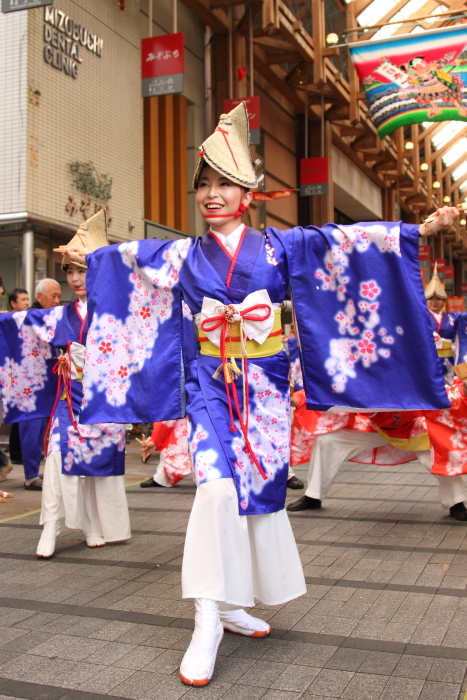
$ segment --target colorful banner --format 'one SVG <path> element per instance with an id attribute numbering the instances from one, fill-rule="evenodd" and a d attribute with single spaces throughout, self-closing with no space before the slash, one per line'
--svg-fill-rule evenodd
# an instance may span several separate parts
<path id="1" fill-rule="evenodd" d="M 141 45 L 142 77 L 142 97 L 148 97 L 169 94 L 182 93 L 184 89 L 184 33 L 176 33 L 143 39 Z"/>
<path id="2" fill-rule="evenodd" d="M 465 301 L 464 297 L 448 297 L 447 302 L 447 309 L 448 313 L 465 313 Z"/>
<path id="3" fill-rule="evenodd" d="M 376 41 L 358 42 L 349 46 L 351 56 L 363 87 L 369 108 L 381 138 L 401 126 L 428 121 L 458 120 L 467 121 L 467 25 L 463 25 Z"/>

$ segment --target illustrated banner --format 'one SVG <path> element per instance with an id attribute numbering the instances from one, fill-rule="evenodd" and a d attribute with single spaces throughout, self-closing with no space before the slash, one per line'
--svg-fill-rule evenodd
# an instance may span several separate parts
<path id="1" fill-rule="evenodd" d="M 349 46 L 351 57 L 364 90 L 368 105 L 381 138 L 401 126 L 428 121 L 458 120 L 467 121 L 467 26 L 463 25 L 376 41 L 358 42 Z"/>

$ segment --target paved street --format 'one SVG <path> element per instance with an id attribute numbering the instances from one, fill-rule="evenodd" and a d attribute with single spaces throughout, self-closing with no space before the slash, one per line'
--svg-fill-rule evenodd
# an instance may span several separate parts
<path id="1" fill-rule="evenodd" d="M 308 585 L 307 596 L 275 609 L 258 604 L 253 613 L 271 622 L 274 631 L 271 638 L 250 640 L 226 633 L 220 648 L 214 679 L 205 690 L 182 686 L 177 669 L 191 635 L 194 611 L 190 601 L 181 601 L 180 572 L 185 529 L 195 490 L 188 478 L 172 490 L 142 489 L 135 483 L 153 472 L 155 465 L 141 465 L 134 443 L 129 449 L 127 482 L 133 532 L 132 542 L 92 551 L 85 546 L 81 533 L 66 531 L 59 538 L 56 556 L 50 561 L 37 561 L 34 554 L 40 531 L 37 513 L 23 515 L 38 508 L 39 494 L 26 493 L 21 488 L 21 467 L 15 467 L 14 479 L 2 484 L 17 493 L 17 499 L 1 506 L 0 515 L 0 700 L 12 697 L 35 700 L 97 700 L 102 697 L 141 700 L 176 700 L 180 697 L 233 700 L 455 700 L 464 698 L 467 663 L 467 526 L 447 517 L 437 502 L 437 483 L 417 462 L 393 468 L 346 464 L 320 514 L 295 514 L 291 520 L 300 549 Z M 288 492 L 292 501 L 302 492 Z"/>

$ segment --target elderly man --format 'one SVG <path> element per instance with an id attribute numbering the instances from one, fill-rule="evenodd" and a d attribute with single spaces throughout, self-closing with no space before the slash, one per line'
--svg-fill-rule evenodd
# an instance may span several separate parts
<path id="1" fill-rule="evenodd" d="M 42 491 L 42 475 L 39 475 L 41 457 L 45 432 L 48 420 L 44 418 L 35 418 L 29 420 L 19 421 L 19 433 L 25 476 L 24 489 L 29 490 Z M 36 300 L 31 308 L 40 308 L 47 309 L 60 305 L 61 293 L 61 288 L 57 281 L 49 278 L 41 279 L 37 284 L 35 295 Z"/>
<path id="2" fill-rule="evenodd" d="M 46 278 L 41 280 L 37 283 L 35 297 L 36 300 L 33 304 L 31 308 L 40 308 L 47 309 L 59 305 L 61 298 L 61 289 L 59 283 L 55 280 L 48 278 Z"/>
<path id="3" fill-rule="evenodd" d="M 12 311 L 21 311 L 29 309 L 29 296 L 27 290 L 23 288 L 15 288 L 9 295 L 9 301 Z"/>

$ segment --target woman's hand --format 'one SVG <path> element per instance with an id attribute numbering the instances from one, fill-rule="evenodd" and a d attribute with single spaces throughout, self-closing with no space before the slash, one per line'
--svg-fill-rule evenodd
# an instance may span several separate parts
<path id="1" fill-rule="evenodd" d="M 454 224 L 455 220 L 459 217 L 460 213 L 457 207 L 444 206 L 431 215 L 420 227 L 419 231 L 421 236 L 430 236 L 442 230 L 450 227 Z"/>
<path id="2" fill-rule="evenodd" d="M 148 457 L 157 449 L 154 443 L 150 437 L 148 439 L 141 441 L 141 456 L 143 463 L 147 461 Z"/>

